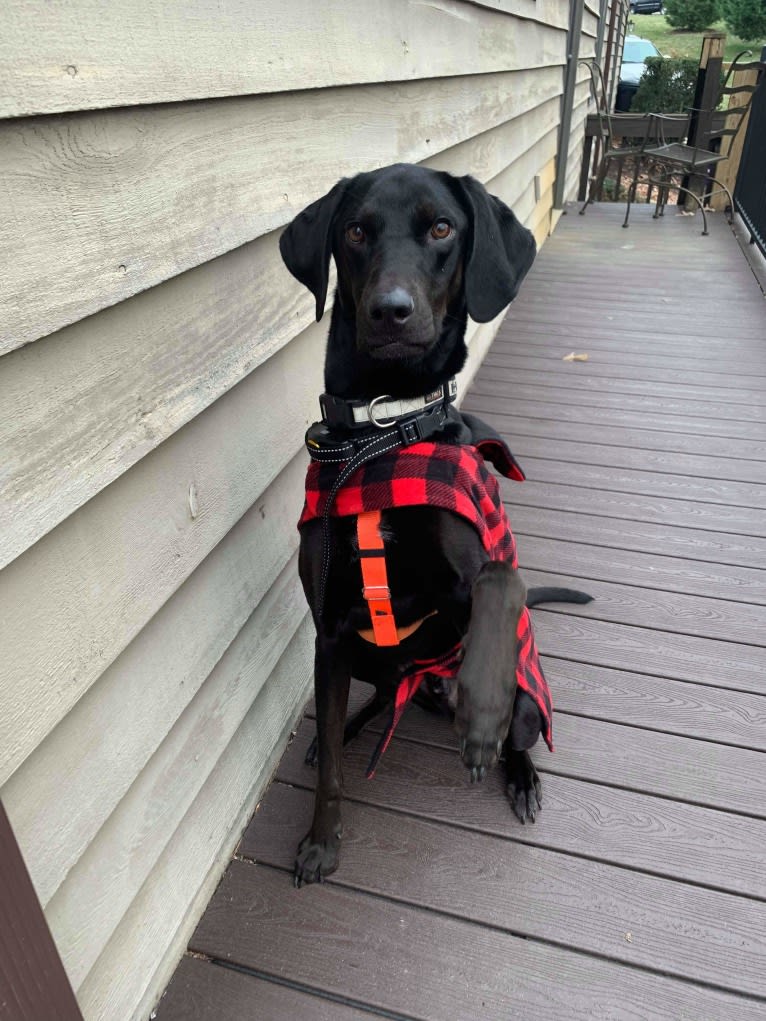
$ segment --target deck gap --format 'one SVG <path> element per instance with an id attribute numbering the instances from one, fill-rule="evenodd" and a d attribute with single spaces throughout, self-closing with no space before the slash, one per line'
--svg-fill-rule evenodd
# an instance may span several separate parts
<path id="1" fill-rule="evenodd" d="M 683 630 L 681 626 L 664 627 L 657 624 L 647 625 L 615 620 L 590 614 L 573 614 L 566 607 L 573 605 L 564 603 L 556 604 L 552 602 L 538 605 L 533 608 L 538 612 L 555 614 L 559 616 L 569 615 L 577 619 L 585 619 L 602 623 L 633 628 L 639 630 L 699 639 L 703 641 L 710 640 L 740 647 L 745 646 L 757 649 L 764 648 L 763 643 L 738 637 L 734 638 L 704 636 L 697 633 Z M 570 579 L 570 575 L 560 575 L 555 572 L 546 570 L 546 574 L 555 579 L 561 577 Z M 679 593 L 674 590 L 666 593 L 670 595 L 689 595 L 686 593 Z M 589 606 L 594 606 L 599 600 L 595 596 Z M 706 597 L 690 595 L 689 598 L 705 599 L 711 597 Z M 598 581 L 602 579 L 585 578 L 586 581 Z M 613 585 L 618 583 L 602 581 L 603 584 Z M 761 695 L 765 692 L 751 692 L 751 694 Z M 666 592 L 663 588 L 654 591 Z M 671 678 L 675 680 L 681 680 L 681 678 Z M 746 603 L 754 606 L 759 604 Z M 713 687 L 717 685 L 707 685 Z"/>
<path id="2" fill-rule="evenodd" d="M 620 490 L 585 487 L 582 482 L 550 482 L 528 477 L 527 481 L 542 485 L 559 485 L 571 488 L 585 488 L 594 493 L 601 492 L 610 493 L 620 496 L 638 496 L 644 498 L 653 498 L 653 494 L 645 489 L 630 489 Z M 611 465 L 597 466 L 619 471 L 624 470 L 641 473 L 648 476 L 655 475 L 664 475 L 675 478 L 690 478 L 703 479 L 705 476 L 683 475 L 676 472 L 661 472 L 636 468 L 623 468 Z M 668 500 L 684 500 L 697 503 L 703 507 L 720 507 L 731 510 L 732 501 L 727 502 L 697 499 L 692 501 L 683 497 L 661 496 L 657 499 Z M 587 467 L 594 467 L 588 462 L 566 461 L 559 458 L 546 458 L 539 455 L 534 455 L 534 459 L 551 463 L 555 463 L 567 466 L 579 465 Z M 737 509 L 751 510 L 764 514 L 764 508 L 748 504 L 737 503 Z M 755 538 L 763 538 L 763 533 L 743 533 L 725 532 L 722 534 L 736 534 L 751 535 Z M 736 483 L 737 480 L 722 480 Z"/>
<path id="3" fill-rule="evenodd" d="M 753 568 L 739 562 L 724 560 L 711 560 L 705 557 L 694 557 L 677 554 L 666 554 L 629 547 L 612 545 L 602 542 L 590 541 L 583 544 L 595 548 L 684 561 L 692 565 L 700 563 L 716 567 L 729 567 L 760 571 L 760 568 Z M 584 517 L 591 517 L 590 512 L 572 510 L 564 507 L 560 510 L 532 503 L 522 505 L 503 500 L 504 505 L 509 509 L 506 513 L 510 515 L 510 511 L 521 507 L 525 509 L 535 509 L 564 514 L 579 514 Z M 514 529 L 515 537 L 559 541 L 569 541 L 565 536 L 559 537 L 535 531 Z M 674 525 L 668 527 L 698 531 L 713 531 L 709 529 L 690 528 L 690 526 Z M 634 519 L 629 519 L 634 524 L 653 524 L 653 522 Z M 739 533 L 725 532 L 713 532 L 714 535 L 729 535 L 734 536 Z M 600 508 L 597 517 L 607 517 Z M 627 519 L 610 517 L 609 521 L 618 521 Z M 548 569 L 534 567 L 529 570 L 543 571 Z M 763 538 L 759 536 L 743 536 L 743 538 Z M 731 601 L 749 601 L 732 599 Z"/>
<path id="4" fill-rule="evenodd" d="M 695 439 L 720 439 L 729 441 L 735 448 L 741 439 L 747 442 L 759 442 L 746 437 L 735 437 L 711 433 L 699 434 L 690 425 L 689 432 L 652 426 L 622 425 L 617 421 L 610 423 L 583 421 L 576 421 L 568 419 L 561 419 L 558 424 L 602 428 L 607 429 L 611 427 L 629 429 L 635 432 L 653 432 L 676 437 L 687 437 Z M 728 455 L 704 452 L 696 454 L 682 449 L 651 448 L 652 450 L 663 453 L 720 458 L 726 460 Z M 476 408 L 472 402 L 465 410 L 477 413 L 491 414 L 494 420 L 499 417 L 508 418 L 517 417 L 514 411 L 505 412 Z M 530 436 L 535 438 L 546 439 L 556 442 L 557 438 L 519 430 L 513 433 L 514 436 Z M 766 455 L 759 457 L 737 454 L 737 460 L 759 463 L 766 462 Z M 600 439 L 598 445 L 633 450 L 637 448 L 624 443 L 609 443 Z M 542 415 L 523 414 L 519 416 L 535 421 L 550 422 L 550 416 Z M 764 443 L 766 443 L 766 430 L 764 430 Z M 585 407 L 582 405 L 568 405 L 575 407 Z"/>
<path id="5" fill-rule="evenodd" d="M 760 539 L 766 538 L 766 533 L 756 533 L 727 530 L 717 530 L 708 525 L 703 527 L 698 524 L 686 525 L 678 523 L 668 527 L 693 531 L 706 531 L 718 536 L 728 536 L 745 538 Z M 545 504 L 530 503 L 521 505 L 507 499 L 503 499 L 503 503 L 510 511 L 519 506 L 549 511 L 557 511 L 561 513 L 576 514 L 588 518 L 593 516 L 593 512 L 566 508 L 553 508 Z M 607 509 L 599 506 L 595 516 L 608 518 L 612 521 L 629 521 L 640 524 L 660 525 L 660 522 L 648 518 L 631 518 L 627 516 L 619 516 L 607 513 Z M 610 494 L 618 497 L 635 495 L 647 498 L 647 493 L 634 493 L 617 490 L 588 488 L 587 492 L 595 494 Z M 563 486 L 569 488 L 581 489 L 586 488 L 576 483 L 556 482 L 536 482 L 540 485 Z M 664 497 L 661 499 L 674 501 L 682 498 Z M 733 563 L 728 566 L 743 566 L 742 564 Z M 717 506 L 712 504 L 704 504 L 704 506 Z M 728 504 L 718 505 L 728 507 Z"/>
<path id="6" fill-rule="evenodd" d="M 581 576 L 583 581 L 600 582 L 611 585 L 620 585 L 624 583 L 627 587 L 656 592 L 660 592 L 670 595 L 681 595 L 699 599 L 715 599 L 720 597 L 712 596 L 699 592 L 682 589 L 669 589 L 660 585 L 652 585 L 645 581 L 632 580 L 628 583 L 617 582 L 595 575 L 585 574 Z M 563 576 L 546 566 L 539 566 L 526 562 L 522 563 L 520 557 L 520 569 L 522 574 L 526 571 L 549 574 L 555 577 Z M 763 602 L 754 601 L 752 597 L 748 598 L 732 596 L 727 596 L 725 600 L 720 600 L 730 603 L 739 603 L 750 606 L 765 606 Z M 563 608 L 554 612 L 567 612 L 563 607 L 577 604 L 550 601 L 536 605 L 535 609 L 552 608 L 554 604 Z M 688 560 L 690 564 L 711 562 L 655 553 L 643 555 L 659 558 Z M 522 537 L 537 538 L 551 540 L 550 536 L 537 536 L 532 533 L 520 532 L 514 532 L 516 538 Z M 580 545 L 602 549 L 618 549 L 622 551 L 622 547 L 610 547 L 595 543 L 581 543 Z M 624 552 L 640 555 L 639 551 L 631 550 L 624 550 Z M 684 634 L 674 628 L 673 633 Z M 565 573 L 564 577 L 571 577 Z M 592 601 L 596 603 L 596 596 Z M 557 541 L 567 541 L 563 539 Z"/>
<path id="7" fill-rule="evenodd" d="M 538 848 L 573 859 L 581 859 L 625 871 L 658 878 L 689 887 L 699 888 L 747 900 L 755 900 L 766 903 L 766 896 L 734 890 L 716 884 L 693 880 L 658 870 L 623 864 L 606 857 L 581 851 L 576 852 L 537 840 L 525 838 L 527 834 L 535 833 L 535 824 L 525 825 L 519 824 L 519 835 L 502 834 L 477 825 L 468 825 L 458 820 L 452 820 L 421 814 L 406 808 L 368 801 L 356 796 L 344 794 L 343 800 L 390 814 L 427 822 L 435 826 L 457 829 L 465 833 L 476 834 L 520 845 Z M 305 783 L 276 780 L 277 785 L 312 792 L 316 789 Z M 240 861 L 261 867 L 275 867 L 257 857 L 242 857 Z M 570 777 L 576 782 L 591 786 L 612 786 L 601 782 L 585 780 L 579 777 Z M 705 806 L 712 811 L 719 811 L 726 815 L 739 814 Z M 656 797 L 652 794 L 645 796 Z"/>
<path id="8" fill-rule="evenodd" d="M 665 395 L 657 393 L 643 393 L 639 391 L 616 389 L 608 384 L 616 381 L 611 377 L 603 376 L 590 377 L 591 382 L 585 390 L 572 385 L 568 386 L 559 380 L 565 380 L 569 381 L 567 375 L 558 372 L 551 383 L 550 373 L 546 382 L 535 383 L 524 380 L 525 385 L 537 385 L 546 388 L 552 385 L 559 389 L 565 389 L 582 394 L 594 393 L 621 394 L 626 396 L 645 397 L 658 400 L 662 400 Z M 721 404 L 725 404 L 733 408 L 760 408 L 762 403 L 757 400 L 757 391 L 753 391 L 753 400 L 734 401 L 718 394 L 717 387 L 715 401 Z M 700 402 L 703 398 L 685 395 L 682 391 L 673 394 L 673 400 Z M 651 383 L 660 381 L 643 381 L 651 391 Z M 512 372 L 512 367 L 494 366 L 489 366 L 496 369 L 508 368 Z M 593 379 L 599 383 L 603 381 L 603 385 L 592 385 Z M 688 386 L 695 386 L 695 384 L 678 384 L 679 387 Z M 620 380 L 630 381 L 630 377 L 619 377 Z M 544 376 L 543 370 L 524 370 L 531 372 L 538 371 Z M 511 385 L 511 380 L 499 380 Z M 736 421 L 749 421 L 745 418 Z M 711 401 L 712 397 L 703 399 Z M 719 388 L 727 390 L 735 388 Z"/>
<path id="9" fill-rule="evenodd" d="M 363 1002 L 291 979 L 286 979 L 272 973 L 265 972 L 248 966 L 236 964 L 219 958 L 209 958 L 214 965 L 300 992 L 328 1001 L 337 1003 L 343 1006 L 352 1007 L 375 1017 L 385 1018 L 391 1021 L 419 1021 L 414 1015 L 406 1015 L 391 1011 L 385 1008 L 377 1008 Z M 271 866 L 266 866 L 277 871 L 285 871 Z"/>
<path id="10" fill-rule="evenodd" d="M 489 922 L 476 922 L 461 915 L 438 908 L 423 906 L 389 894 L 378 893 L 353 885 L 339 882 L 333 873 L 325 883 L 356 894 L 399 906 L 405 906 L 411 911 L 459 922 L 484 931 L 491 931 L 535 944 L 548 946 L 574 954 L 579 957 L 600 960 L 644 974 L 658 975 L 682 982 L 690 986 L 738 996 L 756 1003 L 766 1001 L 766 997 L 746 992 L 733 986 L 727 986 L 687 977 L 666 969 L 635 964 L 619 957 L 593 951 L 587 951 L 566 942 L 529 935 L 512 928 L 508 928 Z M 289 876 L 292 871 L 280 866 L 261 864 L 266 867 Z M 389 1015 L 399 1021 L 418 1021 L 405 1016 L 393 1014 Z"/>
<path id="11" fill-rule="evenodd" d="M 564 460 L 561 456 L 555 457 L 547 457 L 540 454 L 535 454 L 533 459 L 548 462 L 552 462 L 570 465 L 581 465 L 640 473 L 644 475 L 662 475 L 682 479 L 709 480 L 710 476 L 691 471 L 671 470 L 664 471 L 656 468 L 649 469 L 639 467 L 604 464 L 595 465 L 586 460 Z M 766 492 L 766 484 L 757 482 L 750 479 L 739 479 L 727 478 L 719 481 L 726 483 L 740 484 L 763 488 Z M 698 496 L 697 501 L 706 505 L 730 507 L 731 501 L 724 503 L 709 500 L 701 501 Z M 756 505 L 738 503 L 740 507 L 764 512 L 764 508 Z M 595 446 L 610 446 L 617 449 L 630 450 L 637 449 L 630 447 L 620 447 L 599 442 L 588 445 Z M 719 455 L 687 455 L 691 456 L 702 456 L 727 460 Z M 637 495 L 649 495 L 642 491 L 637 491 Z M 543 437 L 533 436 L 534 439 L 547 439 Z"/>
<path id="12" fill-rule="evenodd" d="M 759 753 L 766 756 L 766 751 L 761 747 L 748 744 L 739 744 L 729 740 L 717 740 L 696 735 L 691 735 L 675 730 L 663 729 L 643 723 L 639 724 L 621 720 L 616 725 L 627 727 L 633 729 L 696 741 L 703 743 Z M 599 715 L 556 708 L 554 713 L 563 716 L 586 719 L 609 724 L 615 724 L 615 720 Z M 732 689 L 724 689 L 716 688 L 715 690 L 728 692 Z M 697 683 L 695 682 L 679 682 L 683 683 Z M 750 691 L 745 694 L 752 694 Z"/>

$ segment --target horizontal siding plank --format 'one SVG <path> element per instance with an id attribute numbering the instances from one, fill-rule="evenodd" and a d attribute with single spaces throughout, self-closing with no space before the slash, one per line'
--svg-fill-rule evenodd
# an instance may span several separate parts
<path id="1" fill-rule="evenodd" d="M 755 995 L 766 995 L 766 930 L 762 905 L 719 892 L 703 889 L 526 844 L 511 844 L 505 839 L 452 827 L 446 840 L 443 825 L 399 813 L 395 818 L 377 807 L 355 804 L 344 807 L 342 865 L 328 882 L 357 889 L 525 937 L 547 941 L 620 962 Z M 311 792 L 280 785 L 271 788 L 240 846 L 241 855 L 283 870 L 291 869 L 297 844 L 310 824 L 314 799 Z M 700 956 L 700 940 L 711 951 Z"/>
<path id="2" fill-rule="evenodd" d="M 500 176 L 506 174 L 509 169 L 527 158 L 539 162 L 537 151 L 541 140 L 557 129 L 561 97 L 555 96 L 537 106 L 498 126 L 479 133 L 473 137 L 448 148 L 422 161 L 422 165 L 434 169 L 446 171 L 458 176 L 468 173 L 482 181 L 491 189 Z M 508 201 L 520 191 L 529 178 L 529 171 L 522 165 L 517 167 L 512 185 L 510 179 L 504 192 L 509 196 Z"/>
<path id="3" fill-rule="evenodd" d="M 537 20 L 566 30 L 568 26 L 569 12 L 558 0 L 466 0 L 481 7 L 496 10 L 522 18 Z"/>
<path id="4" fill-rule="evenodd" d="M 276 234 L 270 234 L 38 342 L 4 356 L 0 376 L 0 402 L 9 411 L 0 424 L 0 443 L 7 456 L 0 486 L 0 512 L 11 523 L 3 532 L 0 565 L 8 563 L 252 372 L 314 320 L 314 302 L 309 293 L 292 287 L 278 250 Z M 315 327 L 318 344 L 327 326 Z"/>
<path id="5" fill-rule="evenodd" d="M 10 778 L 0 793 L 10 815 L 41 902 L 46 904 L 125 794 L 272 585 L 298 545 L 295 517 L 304 484 L 305 456 L 300 452 L 184 583 Z"/>
<path id="6" fill-rule="evenodd" d="M 342 176 L 400 160 L 416 162 L 541 105 L 560 92 L 560 68 L 554 67 L 477 76 L 190 103 L 7 122 L 0 126 L 0 165 L 10 210 L 0 252 L 8 277 L 0 308 L 3 325 L 0 352 L 20 346 L 284 225 L 309 201 Z"/>
<path id="7" fill-rule="evenodd" d="M 766 877 L 751 868 L 766 841 L 766 822 L 709 809 L 545 772 L 550 759 L 542 749 L 532 753 L 542 773 L 544 807 L 533 826 L 521 826 L 510 810 L 498 813 L 498 804 L 504 805 L 505 785 L 501 769 L 491 770 L 482 784 L 472 784 L 455 748 L 425 747 L 409 740 L 393 739 L 372 782 L 365 778 L 365 769 L 379 737 L 374 733 L 364 733 L 344 750 L 344 798 L 388 808 L 403 804 L 411 814 L 480 831 L 581 856 L 605 860 L 629 868 L 766 899 Z M 314 721 L 305 721 L 281 762 L 276 776 L 281 782 L 313 789 L 317 770 L 304 764 L 304 753 L 314 733 Z M 450 727 L 440 721 L 439 726 L 448 736 Z M 414 707 L 408 714 L 424 717 Z M 438 722 L 423 719 L 424 726 Z"/>
<path id="8" fill-rule="evenodd" d="M 306 613 L 305 599 L 297 576 L 297 555 L 283 571 L 154 754 L 46 906 L 46 918 L 73 985 L 79 987 L 167 845 L 221 755 L 241 725 L 261 688 L 266 684 Z"/>
<path id="9" fill-rule="evenodd" d="M 351 0 L 293 0 L 286 6 L 245 5 L 229 0 L 211 6 L 202 0 L 168 8 L 154 0 L 133 0 L 129 7 L 105 10 L 98 0 L 79 0 L 73 7 L 11 0 L 0 50 L 0 116 L 4 117 L 292 90 L 375 82 L 435 78 L 563 62 L 565 35 L 558 22 L 559 52 L 550 48 L 556 36 L 545 22 L 560 13 L 550 3 L 533 17 L 508 19 L 506 13 L 473 4 L 443 0 L 438 4 L 414 4 L 404 0 L 387 0 L 385 5 L 362 8 Z M 315 45 L 320 32 L 323 46 Z"/>
<path id="10" fill-rule="evenodd" d="M 760 1008 L 749 1001 L 584 955 L 416 909 L 406 905 L 340 888 L 336 883 L 294 892 L 284 872 L 233 862 L 192 940 L 192 950 L 278 976 L 287 957 L 291 962 L 291 976 L 300 983 L 427 1021 L 475 1021 L 477 1014 L 476 990 L 481 989 L 481 1017 L 487 1021 L 507 1020 L 509 1004 L 523 1004 L 527 1015 L 547 1021 L 562 1017 L 587 1019 L 631 1016 L 664 1021 L 670 1016 L 699 1016 L 700 1012 L 721 1018 L 758 1017 Z M 329 939 L 343 943 L 344 954 L 328 954 L 324 946 Z M 371 973 L 369 960 L 388 962 L 383 977 Z M 450 982 L 444 982 L 444 970 L 433 962 L 450 961 Z"/>
<path id="11" fill-rule="evenodd" d="M 5 683 L 0 692 L 0 783 L 4 782 L 256 500 L 300 448 L 306 426 L 312 419 L 321 382 L 319 326 L 314 326 L 299 337 L 6 568 L 0 578 L 2 647 L 12 651 L 5 664 Z M 291 402 L 273 401 L 273 394 L 291 393 Z M 193 489 L 194 517 L 189 500 Z"/>
<path id="12" fill-rule="evenodd" d="M 6 453 L 6 470 L 0 480 L 0 517 L 7 504 L 9 527 L 4 530 L 0 566 L 11 560 L 196 415 L 285 344 L 314 318 L 313 299 L 305 289 L 295 287 L 279 255 L 275 232 L 37 342 L 6 355 L 0 379 L 0 404 L 9 411 L 0 424 L 0 446 Z M 547 151 L 558 114 L 557 98 L 540 108 L 436 156 L 427 163 L 460 175 L 469 171 L 491 185 L 499 173 L 503 197 L 513 205 L 521 181 L 531 179 Z"/>
<path id="13" fill-rule="evenodd" d="M 193 927 L 220 880 L 221 874 L 282 753 L 289 731 L 308 692 L 314 632 L 306 617 L 272 674 L 187 813 L 83 983 L 76 992 L 85 1017 L 107 1021 L 115 1018 L 144 1021 L 164 988 L 184 950 Z"/>
<path id="14" fill-rule="evenodd" d="M 566 494 L 567 504 L 560 503 L 557 507 L 554 493 L 548 498 L 540 495 L 541 491 L 548 493 L 557 487 L 534 486 L 527 505 L 518 498 L 525 490 L 518 490 L 512 503 L 505 504 L 517 536 L 539 536 L 555 540 L 565 536 L 576 542 L 592 543 L 610 549 L 640 552 L 701 562 L 714 571 L 721 565 L 730 565 L 747 569 L 742 578 L 757 580 L 762 576 L 762 569 L 751 565 L 766 564 L 766 541 L 757 537 L 739 536 L 658 522 L 651 513 L 652 503 L 625 499 L 624 505 L 613 498 L 607 507 L 602 506 L 601 493 L 594 497 L 592 491 L 568 487 Z M 613 517 L 599 516 L 612 511 Z M 600 515 L 592 513 L 596 505 Z"/>

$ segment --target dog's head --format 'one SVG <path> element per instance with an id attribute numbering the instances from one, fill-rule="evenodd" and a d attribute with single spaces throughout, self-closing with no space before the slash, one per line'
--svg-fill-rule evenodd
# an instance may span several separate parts
<path id="1" fill-rule="evenodd" d="M 535 240 L 503 202 L 488 193 L 478 181 L 412 165 L 400 164 L 339 181 L 325 196 L 312 203 L 290 223 L 280 238 L 280 251 L 289 270 L 315 296 L 317 321 L 322 317 L 327 293 L 330 256 L 334 256 L 338 272 L 337 298 L 344 318 L 355 323 L 357 349 L 375 360 L 416 362 L 425 358 L 441 338 L 446 321 L 468 314 L 479 323 L 491 320 L 512 300 L 535 255 Z"/>

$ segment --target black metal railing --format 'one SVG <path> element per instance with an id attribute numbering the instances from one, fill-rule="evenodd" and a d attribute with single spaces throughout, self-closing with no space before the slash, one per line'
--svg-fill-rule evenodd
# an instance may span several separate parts
<path id="1" fill-rule="evenodd" d="M 751 235 L 751 241 L 757 244 L 761 252 L 766 256 L 766 82 L 761 81 L 760 86 L 753 96 L 747 132 L 743 148 L 734 194 L 735 204 Z"/>

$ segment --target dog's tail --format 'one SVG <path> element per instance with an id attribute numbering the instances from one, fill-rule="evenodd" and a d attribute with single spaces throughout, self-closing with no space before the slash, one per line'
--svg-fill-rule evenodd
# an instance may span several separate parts
<path id="1" fill-rule="evenodd" d="M 593 600 L 592 596 L 582 591 L 565 588 L 545 586 L 547 587 L 533 587 L 527 590 L 526 607 L 531 608 L 545 602 L 567 602 L 581 604 L 587 604 Z"/>

